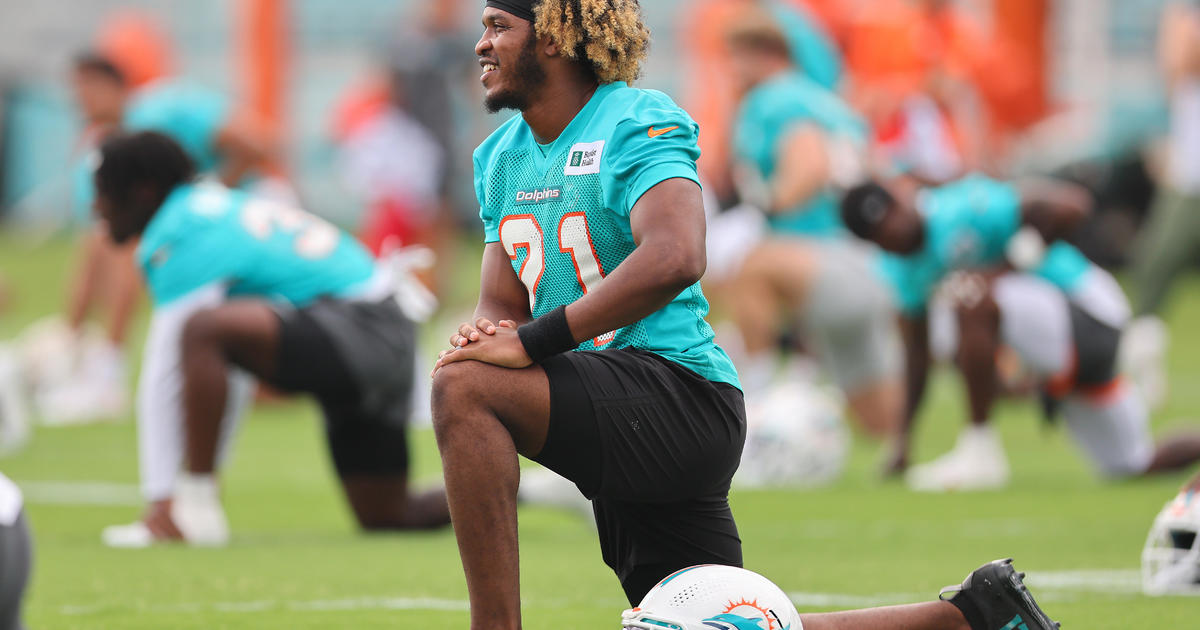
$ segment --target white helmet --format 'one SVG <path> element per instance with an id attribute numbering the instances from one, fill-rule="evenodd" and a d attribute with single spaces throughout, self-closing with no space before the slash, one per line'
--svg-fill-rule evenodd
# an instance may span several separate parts
<path id="1" fill-rule="evenodd" d="M 740 465 L 733 481 L 736 486 L 746 488 L 781 487 L 809 487 L 829 484 L 837 479 L 844 469 L 850 446 L 850 436 L 843 417 L 844 404 L 840 392 L 800 380 L 791 380 L 771 387 L 763 396 L 753 397 L 747 401 L 747 434 Z"/>
<path id="2" fill-rule="evenodd" d="M 781 589 L 763 576 L 745 569 L 718 565 L 700 565 L 677 571 L 664 579 L 646 594 L 638 607 L 624 611 L 622 615 L 622 628 L 644 630 L 803 630 L 800 617 L 793 604 Z"/>
<path id="3" fill-rule="evenodd" d="M 1200 595 L 1200 498 L 1194 491 L 1184 491 L 1168 503 L 1155 519 L 1142 554 L 1143 590 L 1149 595 L 1180 594 Z"/>

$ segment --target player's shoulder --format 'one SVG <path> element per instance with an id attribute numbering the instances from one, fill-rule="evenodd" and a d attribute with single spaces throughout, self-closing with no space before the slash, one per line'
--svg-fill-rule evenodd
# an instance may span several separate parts
<path id="1" fill-rule="evenodd" d="M 132 96 L 126 114 L 126 124 L 136 124 L 143 119 L 152 119 L 163 116 L 175 111 L 185 111 L 200 108 L 208 108 L 223 107 L 227 105 L 227 98 L 218 91 L 198 83 L 183 79 L 172 78 L 159 80 L 138 89 Z"/>
<path id="2" fill-rule="evenodd" d="M 695 126 L 692 117 L 668 95 L 658 90 L 632 87 L 622 83 L 611 85 L 600 106 L 594 123 L 615 128 L 628 127 L 647 127 L 651 125 L 666 123 L 677 123 Z"/>
<path id="3" fill-rule="evenodd" d="M 247 193 L 230 189 L 214 182 L 200 182 L 180 185 L 169 194 L 157 211 L 142 235 L 138 253 L 144 264 L 151 262 L 151 257 L 168 245 L 174 246 L 181 242 L 201 238 L 205 235 L 215 234 L 214 230 L 226 230 L 229 222 L 237 219 L 237 214 L 247 198 Z M 229 244 L 229 240 L 222 235 L 222 240 Z"/>
<path id="4" fill-rule="evenodd" d="M 177 235 L 190 233 L 196 230 L 217 225 L 235 215 L 248 196 L 242 191 L 233 190 L 214 182 L 199 182 L 186 184 L 176 187 L 166 198 L 148 227 L 147 232 Z"/>

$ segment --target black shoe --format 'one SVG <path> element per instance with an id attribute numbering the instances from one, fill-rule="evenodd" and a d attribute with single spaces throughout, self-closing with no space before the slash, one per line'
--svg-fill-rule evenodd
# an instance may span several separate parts
<path id="1" fill-rule="evenodd" d="M 944 587 L 938 597 L 958 607 L 965 617 L 973 630 L 1054 630 L 1060 627 L 1059 623 L 1053 621 L 1041 610 L 1022 581 L 1025 574 L 1016 572 L 1012 566 L 1012 559 L 992 561 L 974 571 L 960 585 Z"/>

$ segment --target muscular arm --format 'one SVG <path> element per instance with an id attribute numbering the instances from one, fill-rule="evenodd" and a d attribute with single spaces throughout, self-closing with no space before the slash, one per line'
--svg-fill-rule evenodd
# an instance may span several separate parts
<path id="1" fill-rule="evenodd" d="M 917 316 L 901 316 L 899 321 L 905 350 L 906 398 L 905 411 L 902 418 L 892 456 L 885 469 L 886 474 L 902 473 L 907 466 L 912 428 L 924 394 L 931 360 L 929 348 L 927 315 L 923 313 Z"/>
<path id="2" fill-rule="evenodd" d="M 85 236 L 83 243 L 83 258 L 79 264 L 69 296 L 66 311 L 67 322 L 72 330 L 79 331 L 82 327 L 96 294 L 100 271 L 104 261 L 104 251 L 108 238 L 104 227 L 98 226 Z"/>
<path id="3" fill-rule="evenodd" d="M 1020 187 L 1021 201 L 1021 222 L 1036 229 L 1047 243 L 1068 237 L 1089 215 L 1093 202 L 1090 192 L 1080 186 L 1061 181 L 1041 180 L 1031 180 L 1022 183 Z"/>
<path id="4" fill-rule="evenodd" d="M 631 210 L 631 229 L 636 248 L 604 281 L 566 308 L 566 320 L 574 343 L 580 343 L 636 322 L 662 308 L 703 275 L 706 263 L 704 214 L 700 188 L 689 179 L 673 178 L 660 183 L 645 193 Z M 481 296 L 474 324 L 463 324 L 450 338 L 452 349 L 442 352 L 435 370 L 448 363 L 469 360 L 477 360 L 507 367 L 524 367 L 532 363 L 519 339 L 514 326 L 504 325 L 500 320 L 513 320 L 517 325 L 530 319 L 528 293 L 513 271 L 510 262 L 501 245 L 493 242 L 485 251 L 481 283 Z"/>
<path id="5" fill-rule="evenodd" d="M 529 293 L 514 271 L 509 257 L 500 242 L 486 244 L 482 261 L 480 294 L 474 318 L 477 322 L 481 317 L 491 322 L 510 320 L 519 325 L 531 320 Z"/>
<path id="6" fill-rule="evenodd" d="M 963 301 L 956 305 L 959 336 L 957 362 L 966 386 L 971 423 L 978 425 L 987 424 L 996 396 L 997 372 L 996 357 L 1000 344 L 1000 310 L 992 296 L 990 283 L 984 276 L 977 276 L 975 281 L 982 285 L 984 293 L 980 298 Z"/>
<path id="7" fill-rule="evenodd" d="M 250 172 L 264 168 L 271 155 L 267 141 L 259 134 L 255 133 L 250 125 L 244 122 L 234 121 L 222 128 L 215 141 L 216 150 L 222 157 L 222 170 L 219 178 L 224 185 L 234 187 Z"/>
<path id="8" fill-rule="evenodd" d="M 636 248 L 602 283 L 567 308 L 568 325 L 576 341 L 580 342 L 637 322 L 667 305 L 685 289 L 699 280 L 706 266 L 704 210 L 699 186 L 690 180 L 675 178 L 659 183 L 644 194 L 631 210 L 631 226 Z"/>
<path id="9" fill-rule="evenodd" d="M 785 212 L 808 200 L 824 188 L 830 177 L 830 166 L 824 134 L 815 126 L 805 125 L 789 133 L 779 145 L 775 174 L 770 183 L 770 213 Z"/>

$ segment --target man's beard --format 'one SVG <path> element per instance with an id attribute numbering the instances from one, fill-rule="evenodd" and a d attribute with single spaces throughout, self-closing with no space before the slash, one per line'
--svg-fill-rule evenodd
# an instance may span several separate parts
<path id="1" fill-rule="evenodd" d="M 531 96 L 540 89 L 546 78 L 546 73 L 539 63 L 536 50 L 538 38 L 531 33 L 519 56 L 511 66 L 502 70 L 507 75 L 509 86 L 500 92 L 485 99 L 485 107 L 489 113 L 496 113 L 506 109 L 523 111 L 529 107 Z"/>

